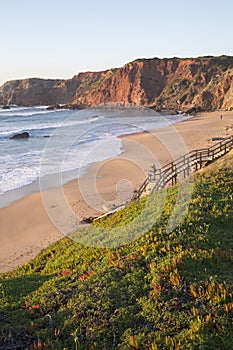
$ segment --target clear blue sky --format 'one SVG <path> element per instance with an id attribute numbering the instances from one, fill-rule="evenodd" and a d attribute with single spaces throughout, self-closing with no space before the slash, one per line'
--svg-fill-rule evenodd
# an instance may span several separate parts
<path id="1" fill-rule="evenodd" d="M 92 71 L 121 66 L 126 63 L 137 58 L 148 57 L 169 57 L 178 56 L 183 57 L 203 55 L 219 55 L 224 54 L 233 55 L 233 27 L 232 23 L 233 9 L 233 0 L 198 0 L 192 1 L 186 0 L 146 0 L 142 1 L 120 0 L 80 0 L 9 0 L 0 2 L 0 14 L 0 84 L 10 79 L 30 77 L 59 78 L 68 78 L 81 71 Z"/>

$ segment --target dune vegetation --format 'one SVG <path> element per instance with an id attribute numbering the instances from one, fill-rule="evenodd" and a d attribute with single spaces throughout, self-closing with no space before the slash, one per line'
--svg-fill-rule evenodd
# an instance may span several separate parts
<path id="1" fill-rule="evenodd" d="M 233 349 L 233 273 L 233 152 L 196 175 L 193 194 L 188 213 L 174 231 L 168 232 L 166 228 L 177 194 L 177 187 L 168 188 L 166 201 L 162 214 L 154 225 L 148 231 L 135 241 L 117 248 L 93 248 L 84 246 L 66 238 L 52 245 L 40 253 L 34 260 L 13 272 L 0 276 L 0 349 L 90 349 L 108 350 L 115 349 L 128 350 L 145 349 L 149 350 L 164 349 Z M 107 228 L 121 226 L 139 214 L 144 206 L 147 198 L 143 198 L 110 217 L 101 220 L 95 225 Z"/>

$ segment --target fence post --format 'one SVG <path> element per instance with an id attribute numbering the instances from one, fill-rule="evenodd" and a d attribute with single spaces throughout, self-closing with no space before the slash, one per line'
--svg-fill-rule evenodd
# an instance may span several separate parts
<path id="1" fill-rule="evenodd" d="M 222 141 L 220 141 L 220 153 L 222 150 Z"/>
<path id="2" fill-rule="evenodd" d="M 190 174 L 190 160 L 189 156 L 187 160 L 186 158 L 187 175 L 188 177 Z"/>
<path id="3" fill-rule="evenodd" d="M 177 182 L 177 168 L 174 162 L 175 177 L 174 175 L 175 185 Z"/>
<path id="4" fill-rule="evenodd" d="M 198 169 L 198 163 L 197 150 L 195 153 L 195 171 L 199 170 Z"/>
<path id="5" fill-rule="evenodd" d="M 172 162 L 172 185 L 176 184 L 177 182 L 177 173 L 176 166 L 174 162 Z"/>
<path id="6" fill-rule="evenodd" d="M 198 153 L 200 154 L 200 170 L 202 167 L 202 152 Z"/>

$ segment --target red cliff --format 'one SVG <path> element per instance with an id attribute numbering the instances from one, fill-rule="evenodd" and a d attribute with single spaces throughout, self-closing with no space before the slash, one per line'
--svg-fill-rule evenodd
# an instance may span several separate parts
<path id="1" fill-rule="evenodd" d="M 140 59 L 127 64 L 121 68 L 108 70 L 101 72 L 91 72 L 81 73 L 68 80 L 54 80 L 32 79 L 20 80 L 7 82 L 0 89 L 0 103 L 5 104 L 31 105 L 56 104 L 74 104 L 97 105 L 111 103 L 135 104 L 139 106 L 149 106 L 158 109 L 162 108 L 187 110 L 193 107 L 208 110 L 219 108 L 229 109 L 233 107 L 233 57 L 222 56 L 220 57 L 208 57 L 184 59 L 175 58 L 167 59 Z"/>

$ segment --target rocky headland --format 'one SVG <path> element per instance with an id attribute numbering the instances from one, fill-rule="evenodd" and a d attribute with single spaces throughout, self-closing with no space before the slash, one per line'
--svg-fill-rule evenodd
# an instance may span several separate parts
<path id="1" fill-rule="evenodd" d="M 177 58 L 161 59 L 157 58 L 149 59 L 139 59 L 129 63 L 120 68 L 112 69 L 100 72 L 92 72 L 80 73 L 71 79 L 64 80 L 44 79 L 33 78 L 29 79 L 9 81 L 0 87 L 0 104 L 5 105 L 16 104 L 22 106 L 47 105 L 59 106 L 64 105 L 69 108 L 79 108 L 109 104 L 116 104 L 145 106 L 160 110 L 165 109 L 187 111 L 208 111 L 216 109 L 233 109 L 233 57 L 229 56 L 211 57 L 213 56 L 183 59 Z"/>

